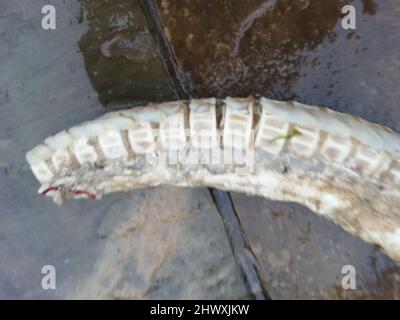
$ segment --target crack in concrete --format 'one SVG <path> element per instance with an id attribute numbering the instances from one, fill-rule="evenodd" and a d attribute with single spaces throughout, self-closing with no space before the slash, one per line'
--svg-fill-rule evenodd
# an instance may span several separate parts
<path id="1" fill-rule="evenodd" d="M 193 96 L 192 89 L 192 85 L 189 78 L 186 75 L 181 69 L 175 57 L 173 49 L 162 25 L 158 11 L 154 2 L 150 0 L 137 0 L 146 18 L 148 26 L 152 35 L 156 36 L 156 40 L 159 44 L 161 56 L 164 58 L 162 62 L 171 81 L 171 85 L 177 92 L 178 97 L 181 99 L 187 99 Z"/>
<path id="2" fill-rule="evenodd" d="M 209 189 L 215 204 L 224 222 L 225 228 L 236 260 L 240 267 L 244 276 L 246 285 L 253 296 L 256 300 L 260 300 L 271 299 L 267 291 L 263 286 L 259 275 L 255 256 L 248 244 L 241 224 L 236 212 L 231 198 L 230 193 L 216 189 Z"/>
<path id="3" fill-rule="evenodd" d="M 237 214 L 234 208 L 234 205 L 231 199 L 230 193 L 216 189 L 209 188 L 209 191 L 216 207 L 223 221 L 232 251 L 235 259 L 243 275 L 245 283 L 249 291 L 255 299 L 260 300 L 271 299 L 261 280 L 256 263 L 256 258 L 249 245 Z M 144 13 L 151 32 L 157 37 L 161 50 L 161 56 L 164 58 L 163 63 L 171 80 L 173 86 L 177 91 L 178 97 L 185 100 L 193 98 L 193 91 L 191 82 L 184 72 L 180 69 L 171 44 L 162 25 L 157 8 L 154 1 L 144 0 L 138 0 L 139 3 Z"/>

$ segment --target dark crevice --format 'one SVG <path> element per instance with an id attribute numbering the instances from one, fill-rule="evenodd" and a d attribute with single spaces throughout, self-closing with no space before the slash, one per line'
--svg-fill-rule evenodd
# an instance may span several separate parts
<path id="1" fill-rule="evenodd" d="M 224 224 L 232 251 L 243 275 L 247 288 L 254 298 L 258 300 L 270 299 L 269 295 L 263 286 L 259 276 L 255 261 L 254 255 L 251 251 L 250 247 L 244 236 L 244 232 L 240 223 L 229 193 L 221 190 L 209 188 L 210 193 Z M 150 30 L 155 36 L 161 50 L 164 65 L 175 88 L 180 99 L 186 100 L 193 98 L 193 91 L 192 86 L 188 78 L 180 69 L 170 43 L 166 35 L 159 16 L 155 3 L 151 0 L 139 0 L 139 3 L 146 17 Z"/>
<path id="2" fill-rule="evenodd" d="M 245 234 L 240 223 L 231 198 L 230 193 L 216 189 L 209 189 L 215 204 L 224 222 L 225 228 L 236 260 L 244 276 L 246 284 L 249 290 L 255 299 L 260 300 L 271 299 L 271 298 L 267 291 L 263 286 L 258 273 L 258 269 L 254 262 L 256 261 L 255 257 L 243 234 Z"/>
<path id="3" fill-rule="evenodd" d="M 174 54 L 173 49 L 166 35 L 159 16 L 155 3 L 151 0 L 137 0 L 145 16 L 151 33 L 155 36 L 160 48 L 162 57 L 164 58 L 162 62 L 176 91 L 180 99 L 188 99 L 193 98 L 192 87 L 190 81 L 184 72 L 180 69 Z"/>

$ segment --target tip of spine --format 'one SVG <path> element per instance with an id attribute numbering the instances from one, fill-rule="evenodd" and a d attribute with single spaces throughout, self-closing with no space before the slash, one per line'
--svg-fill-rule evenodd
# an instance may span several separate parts
<path id="1" fill-rule="evenodd" d="M 28 152 L 27 152 L 25 157 L 27 162 L 32 166 L 48 160 L 51 156 L 51 152 L 49 148 L 47 146 L 40 144 L 32 149 Z"/>
<path id="2" fill-rule="evenodd" d="M 112 117 L 105 119 L 101 120 L 102 123 L 106 130 L 124 130 L 131 129 L 135 127 L 135 123 L 133 120 L 126 117 L 120 116 L 112 116 Z"/>
<path id="3" fill-rule="evenodd" d="M 75 138 L 79 139 L 80 138 L 90 138 L 98 135 L 104 132 L 104 126 L 98 121 L 93 121 L 91 122 L 87 122 L 82 124 L 78 126 L 73 127 L 69 129 L 69 133 Z"/>
<path id="4" fill-rule="evenodd" d="M 54 135 L 49 137 L 44 140 L 45 144 L 50 147 L 50 149 L 54 150 L 67 148 L 70 144 L 71 145 L 73 140 L 70 134 L 69 134 L 64 130 Z"/>

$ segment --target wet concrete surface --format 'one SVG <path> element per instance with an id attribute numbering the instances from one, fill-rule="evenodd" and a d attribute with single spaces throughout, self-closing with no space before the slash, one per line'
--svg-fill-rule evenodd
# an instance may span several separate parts
<path id="1" fill-rule="evenodd" d="M 177 97 L 177 93 L 163 60 L 172 58 L 161 55 L 159 45 L 135 1 L 118 0 L 117 6 L 108 1 L 75 1 L 24 1 L 0 3 L 0 38 L 0 118 L 0 166 L 1 172 L 0 189 L 0 297 L 5 298 L 246 298 L 250 296 L 234 258 L 220 218 L 206 189 L 183 190 L 165 187 L 110 196 L 98 202 L 84 201 L 69 202 L 60 208 L 35 194 L 37 184 L 25 163 L 24 153 L 48 135 L 106 112 L 101 103 L 130 101 L 134 104 Z M 373 1 L 208 1 L 158 0 L 159 12 L 178 64 L 190 81 L 195 96 L 263 94 L 272 98 L 293 98 L 309 104 L 326 105 L 338 110 L 355 113 L 399 130 L 398 91 L 400 64 L 398 45 L 400 27 L 398 23 L 399 5 L 392 0 L 377 4 Z M 394 263 L 377 249 L 348 234 L 335 225 L 300 206 L 233 194 L 233 200 L 251 250 L 255 257 L 264 286 L 273 298 L 398 298 L 398 271 Z M 57 31 L 45 32 L 40 27 L 40 6 L 51 3 L 56 6 L 58 14 Z M 357 31 L 344 31 L 340 26 L 340 8 L 345 3 L 353 3 L 358 10 Z M 45 291 L 40 286 L 41 266 L 52 263 L 57 269 L 57 291 Z M 347 264 L 355 265 L 357 272 L 357 290 L 349 292 L 341 289 L 341 268 Z"/>
<path id="2" fill-rule="evenodd" d="M 13 2 L 0 2 L 0 188 L 0 298 L 53 299 L 86 297 L 91 299 L 112 298 L 222 298 L 240 299 L 248 297 L 247 289 L 235 262 L 220 218 L 206 189 L 182 190 L 167 187 L 112 195 L 100 201 L 70 201 L 59 207 L 36 193 L 39 186 L 25 161 L 25 153 L 48 136 L 65 128 L 106 113 L 87 75 L 84 58 L 77 45 L 90 28 L 86 19 L 82 19 L 80 1 L 39 1 L 23 0 Z M 41 27 L 41 7 L 46 4 L 54 5 L 57 11 L 57 30 L 44 32 Z M 56 290 L 43 290 L 41 283 L 43 275 L 41 271 L 44 265 L 53 265 L 56 270 Z"/>
<path id="3" fill-rule="evenodd" d="M 138 104 L 153 101 L 173 100 L 177 98 L 176 91 L 166 70 L 157 44 L 149 28 L 145 18 L 137 1 L 118 0 L 114 1 L 98 1 L 82 0 L 81 19 L 88 23 L 88 29 L 79 41 L 79 47 L 85 60 L 85 64 L 89 78 L 93 86 L 98 93 L 100 102 L 104 104 L 128 102 Z"/>
<path id="4" fill-rule="evenodd" d="M 104 244 L 104 250 L 94 266 L 94 272 L 80 284 L 76 291 L 71 294 L 70 298 L 145 299 L 246 299 L 251 298 L 238 267 L 235 263 L 223 225 L 207 189 L 186 189 L 159 187 L 134 192 L 124 204 L 115 203 L 119 210 L 111 210 L 103 219 L 97 230 L 97 235 Z"/>
<path id="5" fill-rule="evenodd" d="M 171 41 L 178 64 L 190 79 L 195 96 L 217 96 L 222 98 L 227 95 L 239 96 L 260 95 L 282 100 L 294 99 L 307 104 L 325 105 L 338 110 L 359 114 L 369 120 L 387 124 L 399 130 L 396 96 L 399 77 L 399 54 L 398 46 L 400 34 L 398 1 L 392 0 L 380 2 L 370 0 L 344 1 L 340 0 L 306 1 L 274 0 L 270 1 L 254 0 L 215 1 L 206 3 L 200 0 L 184 1 L 157 0 L 160 16 L 166 33 Z M 344 30 L 341 26 L 341 9 L 347 3 L 355 6 L 357 14 L 356 30 Z"/>
<path id="6" fill-rule="evenodd" d="M 158 12 L 179 66 L 189 78 L 195 96 L 234 96 L 261 95 L 277 99 L 294 99 L 307 104 L 324 105 L 340 111 L 359 115 L 371 121 L 387 125 L 400 131 L 400 111 L 398 106 L 400 75 L 400 23 L 400 7 L 397 1 L 287 1 L 283 0 L 271 1 L 252 0 L 244 1 L 220 1 L 206 2 L 198 0 L 184 1 L 157 0 Z M 256 258 L 264 284 L 272 298 L 399 298 L 399 271 L 395 264 L 376 248 L 348 234 L 338 227 L 301 206 L 284 203 L 278 203 L 259 198 L 233 194 L 232 198 L 251 250 Z M 359 285 L 355 291 L 341 290 L 342 268 L 345 264 L 353 265 L 358 273 Z M 357 14 L 356 30 L 344 30 L 341 26 L 341 8 L 347 3 L 355 6 Z"/>
<path id="7" fill-rule="evenodd" d="M 395 266 L 392 261 L 376 248 L 342 230 L 340 227 L 299 205 L 272 201 L 257 197 L 249 197 L 240 194 L 234 193 L 232 197 L 250 245 L 250 249 L 256 258 L 264 285 L 268 290 L 273 299 L 353 299 L 357 298 L 400 299 L 400 269 Z M 356 290 L 343 290 L 341 285 L 343 277 L 342 268 L 347 265 L 354 266 L 357 275 L 356 280 Z"/>
<path id="8" fill-rule="evenodd" d="M 159 13 L 165 27 L 165 31 L 171 42 L 180 67 L 189 75 L 196 95 L 201 96 L 214 95 L 221 97 L 234 93 L 239 96 L 245 96 L 256 93 L 265 94 L 278 98 L 286 98 L 292 96 L 291 87 L 300 77 L 298 67 L 304 58 L 298 52 L 312 50 L 322 42 L 327 35 L 332 36 L 332 30 L 341 14 L 341 9 L 347 1 L 327 0 L 329 1 L 251 0 L 218 1 L 208 2 L 197 0 L 190 1 L 180 0 L 176 1 L 158 0 Z"/>

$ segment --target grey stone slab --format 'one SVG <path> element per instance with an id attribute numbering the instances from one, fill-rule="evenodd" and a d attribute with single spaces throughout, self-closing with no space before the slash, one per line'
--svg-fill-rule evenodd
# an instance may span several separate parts
<path id="1" fill-rule="evenodd" d="M 263 282 L 271 295 L 272 299 L 357 299 L 399 299 L 400 277 L 400 271 L 396 265 L 377 248 L 346 232 L 334 223 L 315 214 L 301 205 L 271 201 L 258 197 L 249 197 L 239 194 L 232 194 L 233 200 L 250 245 L 252 251 L 256 257 Z M 356 272 L 356 290 L 343 290 L 342 281 L 346 274 L 342 273 L 343 267 L 348 265 L 353 266 Z"/>
<path id="2" fill-rule="evenodd" d="M 76 298 L 80 297 L 99 298 L 179 298 L 186 297 L 209 298 L 242 298 L 248 295 L 234 260 L 220 219 L 206 190 L 183 190 L 168 188 L 111 195 L 100 201 L 70 201 L 60 208 L 36 193 L 38 184 L 25 162 L 25 152 L 48 136 L 68 127 L 97 116 L 105 112 L 88 78 L 83 57 L 76 43 L 89 28 L 81 17 L 80 1 L 0 1 L 0 89 L 0 298 Z M 41 30 L 41 7 L 46 4 L 55 5 L 57 12 L 57 29 L 53 31 Z M 56 290 L 43 290 L 41 286 L 43 265 L 53 265 L 56 270 Z"/>
<path id="3" fill-rule="evenodd" d="M 159 47 L 153 35 L 150 31 L 145 18 L 137 1 L 118 0 L 108 1 L 82 0 L 83 15 L 88 25 L 88 30 L 80 39 L 79 46 L 85 60 L 85 64 L 91 83 L 99 95 L 99 99 L 103 104 L 131 101 L 135 101 L 139 103 L 172 100 L 177 100 L 176 92 L 166 71 Z"/>
<path id="4" fill-rule="evenodd" d="M 400 8 L 397 0 L 381 1 L 366 0 L 344 1 L 333 0 L 321 1 L 292 1 L 234 0 L 206 2 L 195 0 L 158 0 L 157 4 L 164 29 L 170 40 L 179 65 L 187 74 L 192 83 L 195 94 L 199 96 L 220 96 L 260 95 L 281 100 L 294 99 L 307 104 L 324 105 L 343 112 L 348 112 L 391 127 L 400 132 L 399 84 L 400 80 L 399 22 Z M 375 248 L 348 234 L 338 227 L 300 206 L 274 202 L 241 195 L 233 195 L 233 201 L 238 210 L 242 225 L 260 265 L 261 275 L 273 298 L 361 298 L 365 297 L 388 298 L 398 297 L 397 282 L 391 279 L 400 275 L 396 265 Z M 359 277 L 358 291 L 344 292 L 341 287 L 342 267 L 347 264 L 355 265 Z M 349 4 L 354 5 L 357 14 L 356 30 L 344 30 L 341 25 L 342 7 Z"/>
<path id="5" fill-rule="evenodd" d="M 99 21 L 93 7 L 81 9 L 79 1 L 21 1 L 0 2 L 0 243 L 0 298 L 247 298 L 248 294 L 229 247 L 222 223 L 205 189 L 189 190 L 165 187 L 110 196 L 100 201 L 70 201 L 60 208 L 36 194 L 37 184 L 24 161 L 24 153 L 48 135 L 105 112 L 97 97 L 118 81 L 103 82 L 97 87 L 94 72 L 106 70 L 103 79 L 112 71 L 96 66 L 96 58 L 106 62 L 118 58 L 137 65 L 146 61 L 137 46 L 131 47 L 132 51 L 120 46 L 102 48 L 118 35 L 93 29 Z M 182 16 L 172 14 L 177 2 L 161 1 L 163 23 L 170 19 L 168 32 L 180 65 L 194 81 L 198 95 L 240 95 L 261 93 L 269 97 L 294 98 L 306 103 L 324 104 L 341 111 L 348 111 L 399 129 L 398 90 L 400 61 L 398 48 L 399 32 L 397 3 L 393 0 L 377 4 L 373 1 L 353 1 L 359 11 L 357 32 L 344 32 L 340 27 L 338 10 L 344 2 L 328 1 L 322 7 L 315 1 L 307 1 L 309 7 L 281 6 L 258 16 L 266 1 L 241 2 L 237 16 L 231 2 L 210 14 L 203 10 L 199 0 L 179 12 Z M 234 194 L 233 198 L 252 250 L 255 254 L 265 286 L 275 298 L 398 298 L 398 268 L 375 248 L 348 234 L 335 225 L 300 206 L 280 203 Z M 57 31 L 42 31 L 40 7 L 52 3 L 57 9 Z M 349 292 L 341 289 L 341 268 L 346 264 L 355 265 L 357 272 L 357 290 Z M 46 291 L 41 288 L 41 267 L 47 264 L 55 265 L 57 272 L 57 291 Z M 78 44 L 84 34 L 92 40 L 99 36 L 89 59 L 80 52 Z M 105 25 L 118 33 L 129 24 L 122 13 L 117 19 L 105 20 Z M 254 18 L 245 33 L 239 34 L 246 17 Z M 151 99 L 152 94 L 145 90 L 146 97 L 133 94 L 127 98 Z M 116 94 L 125 101 L 129 86 Z M 154 99 L 164 99 L 169 90 L 161 91 Z M 321 35 L 308 34 L 310 30 L 321 30 Z M 131 86 L 140 82 L 140 72 Z M 211 60 L 203 58 L 206 53 L 212 54 Z M 194 13 L 206 15 L 198 20 Z M 153 59 L 162 76 L 160 64 Z M 195 32 L 200 32 L 205 38 L 198 38 Z M 276 29 L 264 29 L 274 24 Z M 103 18 L 111 12 L 103 11 Z M 205 29 L 192 29 L 203 25 Z"/>
<path id="6" fill-rule="evenodd" d="M 225 299 L 250 298 L 231 253 L 222 223 L 206 189 L 184 189 L 165 187 L 158 187 L 135 192 L 131 196 L 127 204 L 114 204 L 120 208 L 110 210 L 97 230 L 97 235 L 105 242 L 103 251 L 95 265 L 94 271 L 79 287 L 77 297 L 88 298 L 145 299 Z"/>

